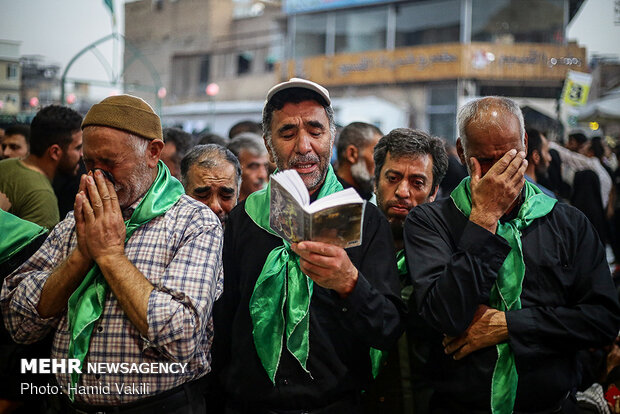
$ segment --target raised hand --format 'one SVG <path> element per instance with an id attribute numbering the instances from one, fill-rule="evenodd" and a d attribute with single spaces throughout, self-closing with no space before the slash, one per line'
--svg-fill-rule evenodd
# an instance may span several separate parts
<path id="1" fill-rule="evenodd" d="M 469 220 L 494 233 L 496 232 L 497 222 L 513 205 L 525 182 L 525 171 L 528 163 L 523 152 L 518 152 L 513 148 L 493 165 L 486 174 L 482 177 L 480 164 L 476 158 L 470 158 L 471 176 L 471 187 L 472 209 Z"/>

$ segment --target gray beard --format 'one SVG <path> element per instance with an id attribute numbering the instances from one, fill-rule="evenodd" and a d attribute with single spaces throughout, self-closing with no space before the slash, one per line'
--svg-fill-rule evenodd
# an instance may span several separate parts
<path id="1" fill-rule="evenodd" d="M 351 166 L 351 174 L 360 191 L 367 193 L 372 193 L 374 188 L 374 177 L 370 175 L 368 171 L 366 162 L 363 158 L 359 158 L 357 162 Z"/>

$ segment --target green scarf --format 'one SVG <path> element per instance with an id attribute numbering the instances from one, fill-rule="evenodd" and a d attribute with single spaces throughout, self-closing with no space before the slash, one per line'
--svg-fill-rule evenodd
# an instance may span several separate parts
<path id="1" fill-rule="evenodd" d="M 41 235 L 46 233 L 47 229 L 40 226 L 32 222 L 24 220 L 12 214 L 0 209 L 0 227 L 2 235 L 0 239 L 0 264 L 8 260 Z"/>
<path id="2" fill-rule="evenodd" d="M 299 266 L 299 257 L 291 250 L 289 242 L 283 241 L 283 245 L 273 249 L 268 256 L 255 285 L 249 304 L 249 309 L 253 324 L 253 338 L 259 358 L 271 381 L 275 384 L 275 379 L 285 339 L 287 348 L 307 372 L 306 366 L 309 350 L 309 307 L 313 289 L 313 281 L 303 274 Z M 256 225 L 271 234 L 280 237 L 269 227 L 270 195 L 270 182 L 266 188 L 253 193 L 246 199 L 245 210 Z M 330 164 L 324 183 L 318 193 L 318 199 L 344 189 L 336 177 Z"/>
<path id="3" fill-rule="evenodd" d="M 498 221 L 497 234 L 505 239 L 509 244 L 511 249 L 500 269 L 495 283 L 490 292 L 489 305 L 494 308 L 503 312 L 521 309 L 521 303 L 520 298 L 525 271 L 521 240 L 522 230 L 526 228 L 536 219 L 544 216 L 552 210 L 557 200 L 551 198 L 543 194 L 538 187 L 526 181 L 524 188 L 524 201 L 520 208 L 516 218 L 504 223 Z M 493 414 L 499 414 L 512 413 L 515 401 L 518 378 L 515 363 L 514 355 L 508 343 L 501 343 L 496 345 L 498 354 L 498 359 L 493 374 L 491 388 L 491 406 Z M 468 218 L 472 210 L 470 183 L 470 177 L 466 177 L 451 194 L 456 207 Z"/>
<path id="4" fill-rule="evenodd" d="M 402 276 L 404 275 L 408 275 L 408 271 L 404 249 L 402 249 L 397 252 L 396 256 L 396 260 L 398 272 L 398 274 Z"/>
<path id="5" fill-rule="evenodd" d="M 105 279 L 96 263 L 86 275 L 83 281 L 70 297 L 68 303 L 68 321 L 71 334 L 68 353 L 68 358 L 78 358 L 82 367 L 88 351 L 91 337 L 95 323 L 102 315 L 105 299 L 108 292 L 108 286 Z M 178 180 L 171 176 L 169 171 L 163 162 L 159 160 L 157 177 L 134 211 L 129 220 L 125 221 L 126 229 L 125 244 L 129 239 L 134 231 L 154 218 L 163 214 L 174 205 L 184 192 L 184 188 Z M 71 380 L 72 386 L 77 385 L 80 375 L 77 373 L 71 373 Z M 70 397 L 73 401 L 74 396 L 72 391 Z"/>

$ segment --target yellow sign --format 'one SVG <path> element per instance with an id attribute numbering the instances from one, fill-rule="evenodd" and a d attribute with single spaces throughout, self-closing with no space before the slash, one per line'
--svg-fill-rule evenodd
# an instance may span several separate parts
<path id="1" fill-rule="evenodd" d="M 590 74 L 572 71 L 569 71 L 567 75 L 562 94 L 562 99 L 564 103 L 573 106 L 582 106 L 586 104 L 590 88 L 592 77 Z"/>

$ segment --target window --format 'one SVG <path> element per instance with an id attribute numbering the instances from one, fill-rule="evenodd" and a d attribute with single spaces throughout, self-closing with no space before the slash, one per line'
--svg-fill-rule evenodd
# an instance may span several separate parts
<path id="1" fill-rule="evenodd" d="M 429 93 L 427 111 L 429 122 L 429 130 L 431 134 L 443 138 L 450 143 L 455 143 L 456 139 L 456 105 L 457 99 L 456 88 L 456 84 L 444 85 L 430 86 Z"/>
<path id="2" fill-rule="evenodd" d="M 163 0 L 152 0 L 152 10 L 159 11 L 161 11 L 163 8 Z"/>
<path id="3" fill-rule="evenodd" d="M 399 5 L 395 6 L 396 17 L 395 40 L 395 46 L 399 47 L 454 42 L 459 42 L 460 30 L 460 0 L 437 1 Z"/>
<path id="4" fill-rule="evenodd" d="M 209 55 L 203 55 L 201 58 L 200 64 L 199 81 L 201 85 L 205 85 L 209 82 L 210 74 L 210 59 Z"/>
<path id="5" fill-rule="evenodd" d="M 251 67 L 253 59 L 253 54 L 250 52 L 243 52 L 237 56 L 237 74 L 240 75 L 246 74 L 251 72 Z"/>
<path id="6" fill-rule="evenodd" d="M 488 42 L 509 44 L 526 42 L 535 43 L 553 43 L 560 44 L 564 42 L 564 8 L 567 2 L 563 0 L 472 0 L 472 41 Z"/>
<path id="7" fill-rule="evenodd" d="M 380 50 L 386 48 L 387 14 L 387 8 L 382 7 L 378 8 L 357 10 L 348 10 L 335 13 L 335 53 L 351 53 L 360 52 L 368 50 Z"/>
<path id="8" fill-rule="evenodd" d="M 294 48 L 296 57 L 305 57 L 325 54 L 326 50 L 327 14 L 321 14 L 319 15 L 303 15 L 295 17 L 295 43 Z"/>
<path id="9" fill-rule="evenodd" d="M 171 85 L 171 92 L 173 96 L 180 97 L 186 97 L 192 94 L 194 87 L 198 86 L 196 75 L 193 77 L 190 75 L 197 73 L 197 68 L 192 70 L 193 66 L 198 64 L 196 56 L 173 56 L 172 61 L 172 71 L 173 75 L 170 79 Z"/>
<path id="10" fill-rule="evenodd" d="M 6 76 L 8 80 L 16 80 L 18 77 L 18 65 L 16 64 L 9 64 L 8 63 Z"/>

